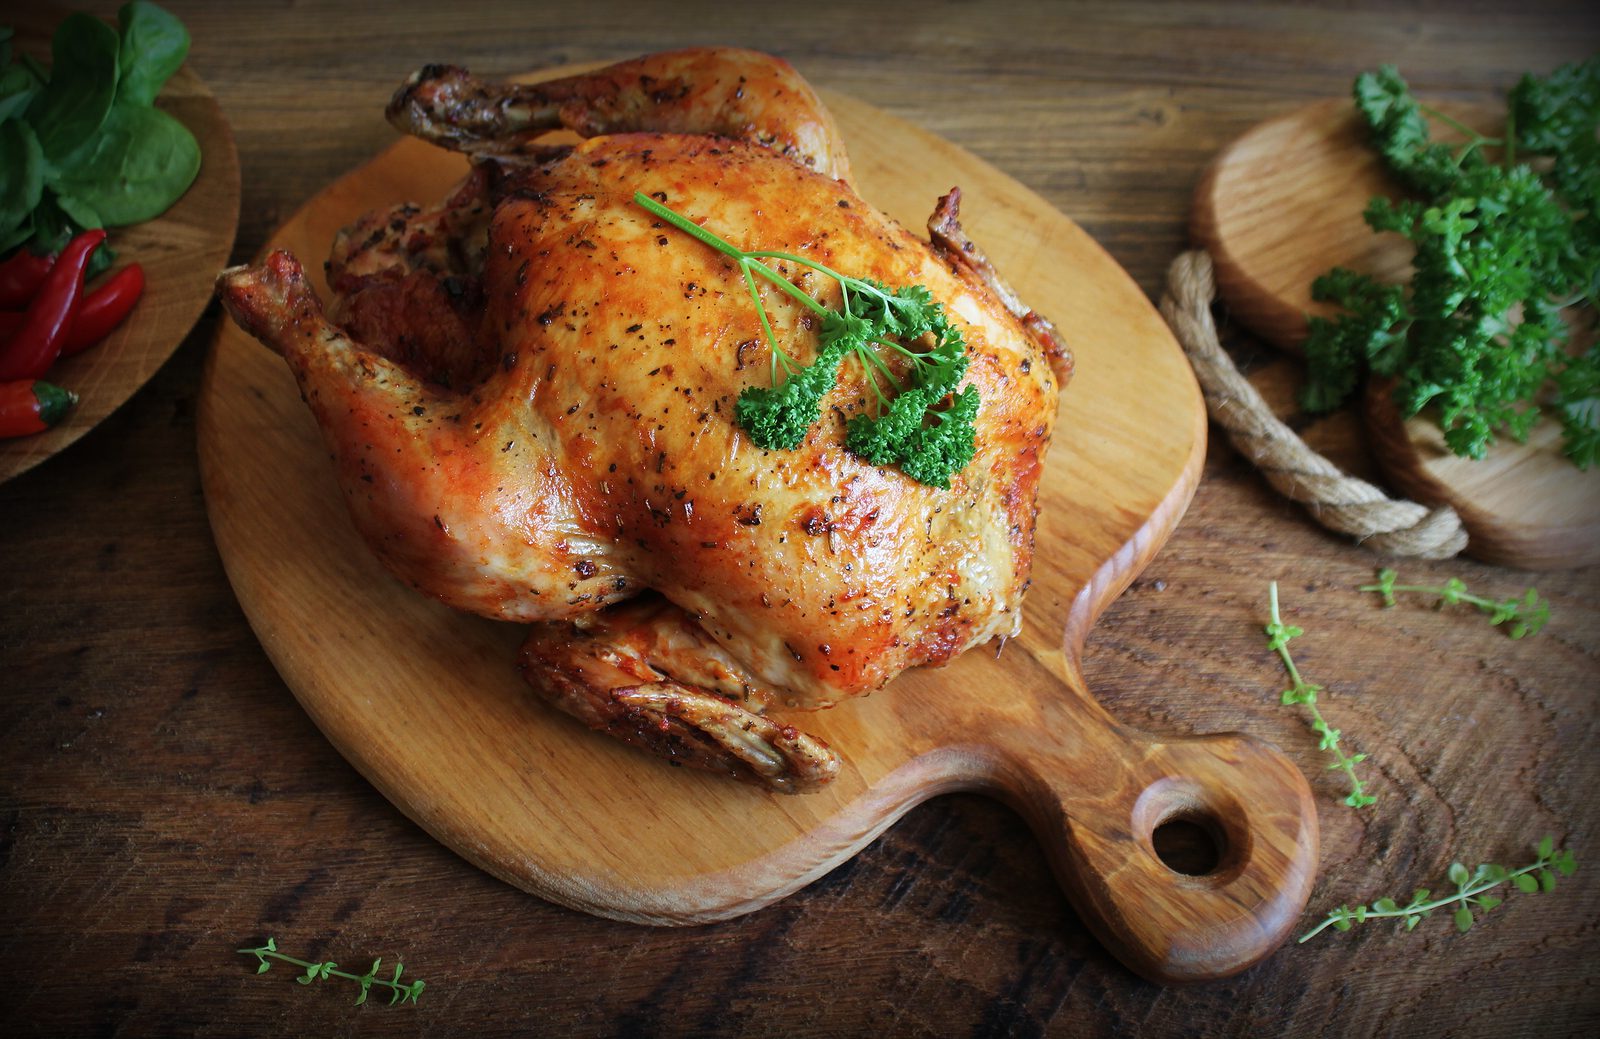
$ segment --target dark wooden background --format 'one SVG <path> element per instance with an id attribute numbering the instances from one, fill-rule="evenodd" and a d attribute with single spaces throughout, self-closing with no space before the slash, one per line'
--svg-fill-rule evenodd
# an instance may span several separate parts
<path id="1" fill-rule="evenodd" d="M 1453 574 L 1498 597 L 1537 583 L 1554 610 L 1543 635 L 1515 643 L 1463 608 L 1437 613 L 1415 598 L 1387 612 L 1356 590 L 1380 560 L 1317 529 L 1218 442 L 1189 515 L 1143 577 L 1103 618 L 1086 651 L 1090 687 L 1126 723 L 1172 733 L 1241 729 L 1277 743 L 1308 772 L 1320 797 L 1323 868 L 1304 923 L 1339 903 L 1444 886 L 1450 861 L 1518 863 L 1546 832 L 1578 850 L 1581 871 L 1551 896 L 1516 896 L 1466 936 L 1438 917 L 1407 936 L 1381 924 L 1288 947 L 1234 980 L 1166 989 L 1131 976 L 1085 933 L 1018 817 L 979 796 L 945 796 L 914 811 L 849 864 L 769 910 L 713 926 L 663 931 L 590 918 L 534 899 L 478 872 L 411 824 L 343 761 L 298 708 L 240 613 L 210 537 L 196 462 L 194 404 L 217 314 L 214 306 L 158 376 L 95 433 L 0 491 L 0 1034 L 11 1035 L 1338 1035 L 1580 1035 L 1600 1030 L 1600 864 L 1596 700 L 1600 685 L 1600 575 L 1594 570 L 1528 575 L 1462 562 L 1402 565 L 1406 578 L 1438 582 Z M 244 173 L 236 259 L 245 260 L 302 201 L 393 139 L 380 111 L 392 88 L 419 63 L 448 60 L 490 75 L 713 41 L 765 48 L 789 58 L 816 84 L 860 98 L 956 141 L 1035 189 L 1093 233 L 1151 294 L 1184 241 L 1190 191 L 1214 152 L 1253 123 L 1313 98 L 1343 93 L 1357 71 L 1393 61 L 1429 96 L 1488 101 L 1520 75 L 1600 51 L 1594 6 L 1533 3 L 1187 4 L 751 4 L 173 2 L 195 37 L 191 60 L 233 122 Z M 1268 580 L 1279 580 L 1307 675 L 1328 685 L 1325 713 L 1369 759 L 1378 806 L 1359 815 L 1346 807 L 1300 715 L 1275 703 L 1284 679 L 1260 634 Z M 418 1007 L 354 1006 L 347 983 L 302 989 L 283 966 L 260 978 L 235 950 L 272 934 L 291 952 L 355 965 L 398 955 L 429 986 Z M 1237 355 L 1280 387 L 1294 367 L 1232 329 Z M 1340 457 L 1364 466 L 1358 430 L 1336 421 L 1317 434 Z"/>

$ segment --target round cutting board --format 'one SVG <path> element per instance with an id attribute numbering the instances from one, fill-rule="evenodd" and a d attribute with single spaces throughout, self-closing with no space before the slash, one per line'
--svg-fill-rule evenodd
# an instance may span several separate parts
<path id="1" fill-rule="evenodd" d="M 709 921 L 757 909 L 801 887 L 851 856 L 914 805 L 945 790 L 985 790 L 1016 806 L 1039 834 L 1067 891 L 1098 937 L 1135 970 L 1162 981 L 1217 977 L 1249 966 L 1285 938 L 1308 897 L 1317 855 L 1316 815 L 1304 777 L 1276 751 L 1240 735 L 1171 740 L 1122 728 L 1085 691 L 1076 660 L 1095 615 L 1141 570 L 1180 519 L 1198 480 L 1205 444 L 1205 409 L 1183 354 L 1137 286 L 1083 231 L 1023 187 L 956 147 L 847 97 L 829 96 L 864 196 L 910 227 L 921 227 L 937 196 L 960 184 L 967 227 L 1030 303 L 1056 320 L 1078 360 L 1042 485 L 1036 566 L 1024 633 L 1002 649 L 976 648 L 945 668 L 912 670 L 873 696 L 789 720 L 827 740 L 844 760 L 840 778 L 818 793 L 789 797 L 666 764 L 585 729 L 536 698 L 515 671 L 522 628 L 456 613 L 403 587 L 375 561 L 349 523 L 318 431 L 283 361 L 226 321 L 220 329 L 203 388 L 199 418 L 201 468 L 215 537 L 242 606 L 289 687 L 338 749 L 391 800 L 437 838 L 492 874 L 553 901 L 610 917 L 665 925 Z M 374 206 L 438 198 L 465 169 L 460 157 L 405 139 L 313 199 L 270 242 L 300 254 L 314 280 L 335 230 Z M 1170 870 L 1153 850 L 1152 831 L 1174 818 L 1199 823 L 1218 843 L 1217 866 L 1199 877 Z"/>
<path id="2" fill-rule="evenodd" d="M 1361 215 L 1372 196 L 1403 194 L 1367 141 L 1363 121 L 1349 101 L 1330 98 L 1257 125 L 1221 152 L 1197 188 L 1190 231 L 1213 257 L 1219 291 L 1234 316 L 1277 346 L 1298 353 L 1307 334 L 1307 314 L 1333 316 L 1338 308 L 1311 300 L 1311 281 L 1338 265 L 1393 283 L 1410 278 L 1411 245 L 1398 234 L 1374 234 Z M 1391 399 L 1392 383 L 1371 379 L 1365 395 L 1365 415 L 1376 460 L 1395 489 L 1427 504 L 1453 506 L 1469 535 L 1466 553 L 1487 563 L 1536 569 L 1582 566 L 1600 562 L 1600 467 L 1579 471 L 1562 454 L 1559 422 L 1542 418 L 1524 444 L 1502 436 L 1481 460 L 1452 454 L 1431 414 L 1404 417 Z M 1486 133 L 1499 133 L 1490 109 L 1445 105 L 1445 113 Z"/>

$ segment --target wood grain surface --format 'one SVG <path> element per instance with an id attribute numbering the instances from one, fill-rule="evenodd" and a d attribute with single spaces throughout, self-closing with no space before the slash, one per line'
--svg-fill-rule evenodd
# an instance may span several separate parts
<path id="1" fill-rule="evenodd" d="M 1307 332 L 1307 314 L 1336 315 L 1339 308 L 1311 300 L 1311 281 L 1337 265 L 1392 283 L 1409 279 L 1412 245 L 1398 234 L 1375 234 L 1361 216 L 1370 197 L 1403 197 L 1367 140 L 1365 125 L 1348 99 L 1327 99 L 1262 122 L 1221 151 L 1197 186 L 1190 230 L 1213 256 L 1220 296 L 1233 315 L 1275 345 L 1299 353 Z M 1432 410 L 1407 418 L 1393 402 L 1393 381 L 1374 379 L 1354 404 L 1365 415 L 1376 461 L 1395 492 L 1428 505 L 1451 505 L 1469 533 L 1468 555 L 1491 564 L 1533 569 L 1588 566 L 1600 562 L 1600 467 L 1580 472 L 1564 457 L 1559 420 L 1546 417 L 1522 443 L 1502 435 L 1482 459 L 1463 458 L 1449 451 Z M 1498 134 L 1505 107 L 1446 105 L 1448 115 L 1485 133 Z M 1465 139 L 1446 126 L 1435 139 Z M 1579 326 L 1577 342 L 1592 334 L 1592 328 Z M 1592 313 L 1579 320 L 1592 327 Z"/>
<path id="2" fill-rule="evenodd" d="M 190 65 L 183 67 L 164 87 L 157 104 L 193 132 L 202 150 L 202 168 L 186 193 L 158 219 L 112 231 L 118 266 L 136 261 L 145 268 L 146 288 L 134 312 L 99 344 L 54 366 L 46 378 L 77 393 L 80 401 L 53 428 L 29 437 L 0 440 L 0 483 L 29 469 L 76 442 L 129 399 L 178 348 L 206 308 L 210 298 L 210 269 L 226 261 L 233 243 L 240 202 L 240 168 L 233 135 L 219 104 Z M 34 7 L 16 27 L 15 50 L 48 61 L 53 8 Z"/>
<path id="3" fill-rule="evenodd" d="M 1577 849 L 1581 870 L 1552 895 L 1514 896 L 1465 936 L 1437 917 L 1407 935 L 1377 924 L 1292 945 L 1227 981 L 1165 988 L 1134 976 L 1099 944 L 1061 891 L 1024 815 L 987 797 L 959 792 L 921 804 L 841 867 L 766 910 L 692 928 L 654 928 L 597 918 L 535 899 L 467 864 L 389 804 L 327 741 L 291 694 L 236 603 L 207 522 L 197 466 L 196 407 L 215 309 L 146 387 L 78 444 L 0 488 L 0 659 L 0 1035 L 1341 1035 L 1588 1035 L 1600 1028 L 1600 887 L 1593 882 L 1600 785 L 1600 593 L 1594 568 L 1535 575 L 1554 615 L 1539 637 L 1513 643 L 1470 612 L 1408 597 L 1388 611 L 1357 590 L 1381 560 L 1318 530 L 1214 439 L 1192 505 L 1167 545 L 1096 623 L 1081 661 L 1086 684 L 1120 723 L 1163 733 L 1244 732 L 1279 745 L 1311 781 L 1322 832 L 1321 867 L 1302 926 L 1337 904 L 1444 887 L 1451 860 L 1517 862 L 1544 832 Z M 220 4 L 173 2 L 197 41 L 189 59 L 233 124 L 244 176 L 236 260 L 247 259 L 308 199 L 394 140 L 377 113 L 402 76 L 426 61 L 455 61 L 488 75 L 711 41 L 762 47 L 787 56 L 817 85 L 861 99 L 970 150 L 1078 222 L 1152 295 L 1185 238 L 1192 189 L 1216 152 L 1261 120 L 1343 91 L 1357 71 L 1391 59 L 1423 90 L 1468 102 L 1490 100 L 1525 69 L 1546 69 L 1597 49 L 1591 5 L 983 4 L 740 6 L 621 4 Z M 1261 638 L 1269 579 L 1278 579 L 1306 677 L 1327 685 L 1320 707 L 1366 761 L 1378 805 L 1353 812 L 1300 715 L 1276 702 L 1285 679 Z M 260 976 L 233 950 L 270 936 L 292 953 L 359 965 L 397 956 L 429 986 L 416 1007 L 359 1006 L 347 982 L 298 987 L 284 966 Z M 1290 413 L 1296 366 L 1222 314 L 1225 336 L 1271 400 Z M 1461 561 L 1400 566 L 1406 579 L 1437 584 L 1453 574 L 1496 597 L 1520 593 L 1530 575 Z M 1291 418 L 1316 445 L 1357 470 L 1370 464 L 1359 422 Z M 1098 431 L 1062 429 L 1060 448 Z"/>

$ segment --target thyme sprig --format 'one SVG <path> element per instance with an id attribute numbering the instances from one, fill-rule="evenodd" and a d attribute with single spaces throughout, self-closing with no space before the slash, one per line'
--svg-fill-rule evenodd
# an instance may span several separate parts
<path id="1" fill-rule="evenodd" d="M 1374 804 L 1377 797 L 1368 794 L 1354 767 L 1366 759 L 1366 753 L 1347 755 L 1340 744 L 1341 732 L 1327 724 L 1317 705 L 1317 697 L 1324 687 L 1307 682 L 1301 674 L 1288 649 L 1289 641 L 1304 634 L 1303 628 L 1284 624 L 1281 619 L 1276 581 L 1269 584 L 1271 622 L 1265 626 L 1269 649 L 1278 654 L 1293 684 L 1281 693 L 1282 705 L 1304 705 L 1311 717 L 1311 728 L 1320 738 L 1319 749 L 1330 753 L 1334 759 L 1327 768 L 1345 772 L 1350 784 L 1350 792 L 1343 802 L 1357 809 Z"/>
<path id="2" fill-rule="evenodd" d="M 1459 932 L 1467 932 L 1475 922 L 1474 907 L 1486 913 L 1503 903 L 1503 898 L 1486 893 L 1508 882 L 1522 893 L 1551 892 L 1556 888 L 1556 875 L 1569 876 L 1576 870 L 1576 859 L 1570 850 L 1556 848 L 1552 837 L 1547 835 L 1536 845 L 1537 860 L 1514 871 L 1495 864 L 1482 864 L 1472 871 L 1459 862 L 1450 865 L 1448 879 L 1458 887 L 1454 894 L 1434 899 L 1429 889 L 1417 889 L 1408 903 L 1402 906 L 1390 897 L 1380 898 L 1370 905 L 1340 906 L 1298 940 L 1303 943 L 1329 927 L 1344 931 L 1373 919 L 1396 919 L 1409 931 L 1433 911 L 1454 905 L 1453 918 Z"/>
<path id="3" fill-rule="evenodd" d="M 400 982 L 404 964 L 396 960 L 392 977 L 386 978 L 377 976 L 383 958 L 375 959 L 366 974 L 358 975 L 337 969 L 337 963 L 333 961 L 319 962 L 306 961 L 278 952 L 274 938 L 269 936 L 261 947 L 235 950 L 240 954 L 255 955 L 259 963 L 256 974 L 264 973 L 272 967 L 269 958 L 292 964 L 306 971 L 296 979 L 300 984 L 307 985 L 314 981 L 336 977 L 354 981 L 360 986 L 360 993 L 354 1005 L 361 1005 L 367 1001 L 369 991 L 374 984 L 391 989 L 389 1004 L 408 1001 L 416 1003 L 426 983 L 419 979 L 404 984 Z"/>
<path id="4" fill-rule="evenodd" d="M 1518 639 L 1536 634 L 1549 619 L 1549 603 L 1539 595 L 1535 588 L 1529 587 L 1523 596 L 1496 600 L 1473 594 L 1459 578 L 1451 577 L 1440 587 L 1397 584 L 1398 576 L 1396 570 L 1385 568 L 1379 570 L 1377 584 L 1359 586 L 1359 591 L 1380 593 L 1385 608 L 1396 606 L 1395 592 L 1406 592 L 1439 596 L 1437 607 L 1467 603 L 1490 615 L 1489 622 L 1496 626 L 1510 622 L 1507 633 L 1511 639 Z"/>

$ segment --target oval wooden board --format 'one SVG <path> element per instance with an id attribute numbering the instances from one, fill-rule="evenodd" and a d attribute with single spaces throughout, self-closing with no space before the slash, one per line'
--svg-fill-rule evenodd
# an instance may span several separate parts
<path id="1" fill-rule="evenodd" d="M 103 341 L 82 353 L 59 361 L 45 378 L 78 393 L 80 400 L 55 427 L 35 435 L 0 441 L 0 483 L 22 473 L 74 443 L 111 414 L 147 382 L 180 345 L 209 303 L 216 268 L 227 262 L 238 223 L 240 194 L 239 162 L 231 128 L 204 82 L 186 65 L 165 84 L 157 104 L 193 132 L 203 153 L 201 169 L 186 194 L 157 219 L 111 231 L 111 243 L 117 254 L 117 265 L 138 261 L 145 269 L 147 288 L 132 314 Z M 48 56 L 48 38 L 61 12 L 49 19 L 42 8 L 16 25 L 21 48 Z"/>
<path id="2" fill-rule="evenodd" d="M 969 227 L 1025 297 L 1059 322 L 1079 362 L 1043 483 L 1035 583 L 1026 604 L 1026 631 L 999 654 L 978 648 L 945 669 L 911 671 L 874 696 L 794 720 L 835 746 L 845 763 L 839 780 L 819 793 L 791 798 L 668 765 L 583 729 L 532 696 L 514 670 L 520 627 L 461 615 L 405 589 L 375 562 L 347 521 L 318 431 L 283 363 L 228 322 L 220 329 L 202 393 L 199 424 L 202 473 L 215 537 L 240 601 L 285 681 L 327 736 L 385 795 L 440 840 L 489 872 L 548 899 L 605 916 L 661 924 L 705 922 L 757 909 L 817 878 L 855 853 L 912 806 L 943 791 L 979 788 L 1015 804 L 1034 826 L 1088 924 L 1129 965 L 1153 978 L 1190 980 L 1235 972 L 1267 953 L 1288 933 L 1310 890 L 1317 855 L 1316 816 L 1304 778 L 1277 752 L 1240 736 L 1164 741 L 1120 728 L 1084 691 L 1075 661 L 1093 618 L 1146 564 L 1181 516 L 1196 486 L 1204 451 L 1204 408 L 1183 354 L 1138 288 L 1088 236 L 1035 195 L 960 149 L 858 102 L 831 96 L 864 195 L 909 226 L 920 226 L 937 195 L 961 184 Z M 297 250 L 315 273 L 336 229 L 372 206 L 438 198 L 465 168 L 457 158 L 407 139 L 317 196 L 269 244 Z M 1159 862 L 1149 833 L 1172 816 L 1202 819 L 1227 845 L 1217 869 L 1203 878 L 1177 874 Z"/>
<path id="3" fill-rule="evenodd" d="M 1191 225 L 1192 236 L 1212 254 L 1219 292 L 1235 317 L 1274 344 L 1298 354 L 1307 332 L 1307 314 L 1332 315 L 1336 308 L 1310 300 L 1311 281 L 1336 265 L 1394 282 L 1410 277 L 1411 247 L 1397 234 L 1373 234 L 1361 215 L 1373 195 L 1401 195 L 1366 142 L 1362 121 L 1349 101 L 1330 98 L 1260 124 L 1220 153 L 1197 189 Z M 1388 387 L 1373 380 L 1366 393 L 1365 414 L 1377 463 L 1397 490 L 1427 504 L 1453 506 L 1470 536 L 1466 553 L 1487 563 L 1535 569 L 1584 566 L 1600 561 L 1600 468 L 1580 472 L 1562 456 L 1559 424 L 1543 420 L 1523 445 L 1502 437 L 1483 460 L 1460 458 L 1446 449 L 1440 429 L 1426 413 L 1404 420 L 1389 398 Z M 1489 132 L 1494 115 L 1488 109 L 1444 106 L 1450 115 Z"/>

